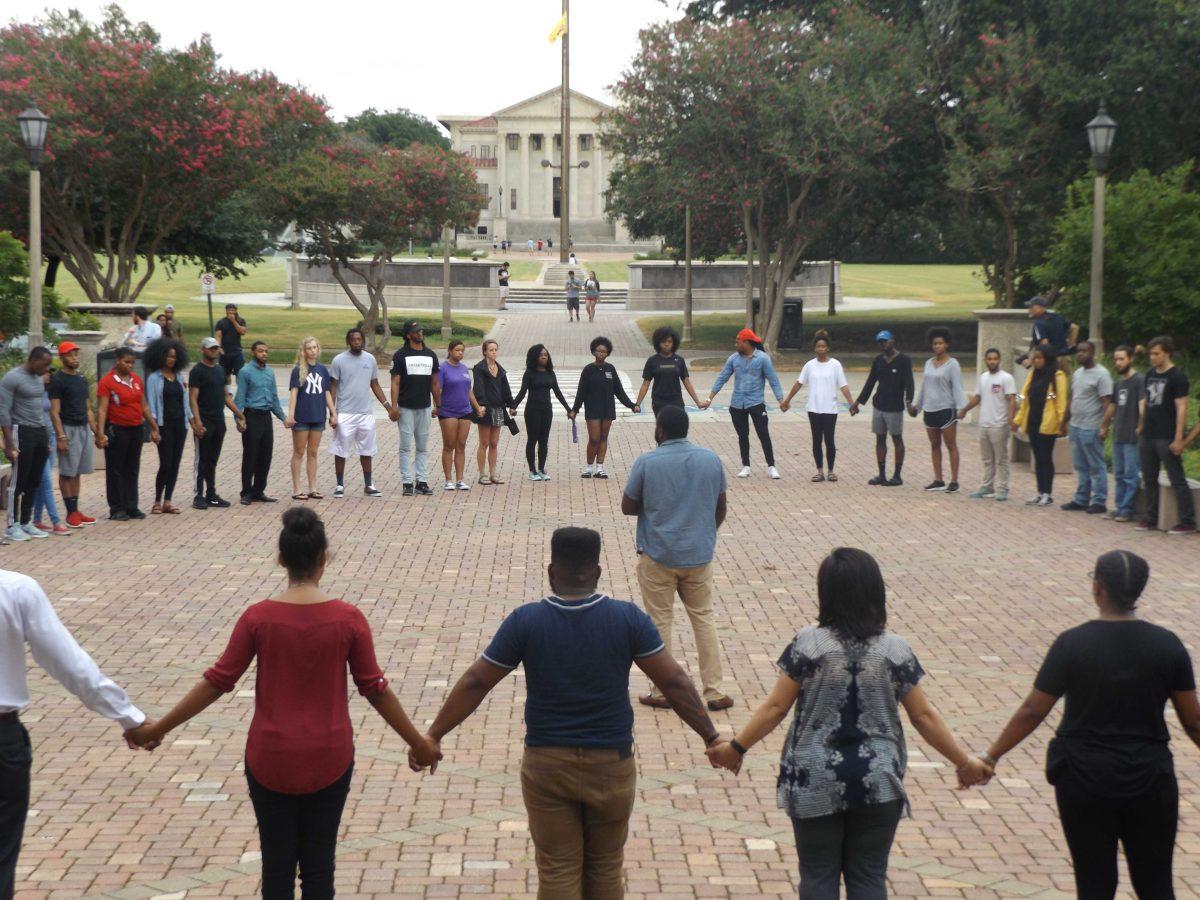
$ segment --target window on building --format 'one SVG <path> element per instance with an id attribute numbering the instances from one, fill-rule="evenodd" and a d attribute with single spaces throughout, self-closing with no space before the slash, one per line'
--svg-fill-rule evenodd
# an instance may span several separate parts
<path id="1" fill-rule="evenodd" d="M 481 208 L 485 210 L 490 209 L 490 185 L 486 183 L 479 183 L 478 187 L 481 192 L 486 198 L 485 202 Z"/>
<path id="2" fill-rule="evenodd" d="M 554 149 L 560 151 L 561 151 L 562 147 L 562 134 L 554 134 Z"/>
<path id="3" fill-rule="evenodd" d="M 477 156 L 476 152 L 477 148 L 476 145 L 470 145 L 469 150 L 469 156 L 473 158 Z"/>
<path id="4" fill-rule="evenodd" d="M 517 211 L 517 189 L 509 189 L 510 203 L 510 211 Z"/>
<path id="5" fill-rule="evenodd" d="M 541 151 L 543 148 L 543 135 L 539 134 L 530 135 L 530 149 L 536 151 Z"/>
<path id="6" fill-rule="evenodd" d="M 520 149 L 520 135 L 516 133 L 509 133 L 506 137 L 507 149 L 515 151 Z"/>
<path id="7" fill-rule="evenodd" d="M 579 137 L 579 151 L 589 151 L 593 149 L 593 136 L 590 134 L 581 134 Z"/>

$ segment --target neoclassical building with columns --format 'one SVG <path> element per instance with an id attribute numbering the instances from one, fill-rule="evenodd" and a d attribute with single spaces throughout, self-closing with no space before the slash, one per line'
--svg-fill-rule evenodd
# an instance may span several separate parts
<path id="1" fill-rule="evenodd" d="M 482 209 L 476 234 L 524 243 L 527 239 L 558 238 L 561 212 L 561 89 L 556 87 L 485 116 L 438 116 L 438 120 L 450 133 L 451 146 L 471 159 L 479 182 L 490 198 L 488 206 Z M 629 243 L 624 227 L 606 220 L 603 195 L 613 160 L 606 153 L 599 139 L 599 116 L 612 110 L 608 104 L 571 90 L 571 167 L 568 172 L 571 234 L 577 244 Z"/>

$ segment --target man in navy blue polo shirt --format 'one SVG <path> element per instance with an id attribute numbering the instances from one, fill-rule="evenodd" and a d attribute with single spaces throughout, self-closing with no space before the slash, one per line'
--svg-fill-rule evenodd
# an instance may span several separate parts
<path id="1" fill-rule="evenodd" d="M 548 573 L 552 596 L 520 607 L 507 617 L 482 656 L 456 683 L 427 734 L 436 743 L 474 712 L 493 687 L 523 663 L 527 682 L 525 751 L 520 777 L 539 871 L 539 898 L 569 898 L 622 896 L 623 850 L 636 789 L 636 766 L 633 755 L 633 712 L 629 697 L 629 670 L 635 662 L 671 703 L 676 713 L 712 747 L 720 738 L 687 674 L 666 651 L 652 620 L 633 603 L 618 601 L 597 591 L 601 535 L 590 529 L 566 526 L 553 532 Z M 410 755 L 410 768 L 421 770 Z"/>

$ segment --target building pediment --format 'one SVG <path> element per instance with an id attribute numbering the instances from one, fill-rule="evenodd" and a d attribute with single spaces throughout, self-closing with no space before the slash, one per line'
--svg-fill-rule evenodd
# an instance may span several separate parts
<path id="1" fill-rule="evenodd" d="M 453 124 L 465 130 L 489 126 L 493 129 L 497 127 L 496 120 L 525 118 L 530 119 L 557 119 L 560 115 L 560 86 L 555 87 L 497 111 L 486 117 L 468 116 L 439 116 L 439 121 L 449 130 Z M 589 120 L 612 110 L 611 105 L 571 89 L 571 110 L 573 119 L 585 118 Z"/>

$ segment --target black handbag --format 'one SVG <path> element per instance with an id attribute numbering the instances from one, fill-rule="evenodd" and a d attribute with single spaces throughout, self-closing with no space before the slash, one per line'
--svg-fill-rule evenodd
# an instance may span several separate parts
<path id="1" fill-rule="evenodd" d="M 520 434 L 520 429 L 515 419 L 506 413 L 505 416 L 505 424 L 513 436 Z"/>

